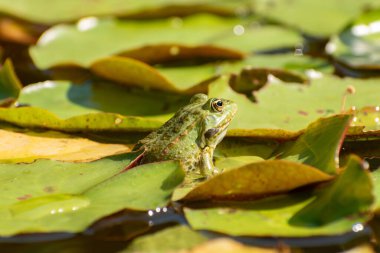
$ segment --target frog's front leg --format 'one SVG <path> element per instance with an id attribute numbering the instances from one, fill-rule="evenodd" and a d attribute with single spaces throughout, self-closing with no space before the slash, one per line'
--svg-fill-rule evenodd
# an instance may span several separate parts
<path id="1" fill-rule="evenodd" d="M 213 155 L 214 149 L 210 147 L 206 146 L 202 151 L 201 156 L 201 163 L 200 165 L 201 169 L 201 173 L 207 177 L 208 178 L 214 175 L 219 173 L 218 169 L 214 166 L 213 161 Z"/>

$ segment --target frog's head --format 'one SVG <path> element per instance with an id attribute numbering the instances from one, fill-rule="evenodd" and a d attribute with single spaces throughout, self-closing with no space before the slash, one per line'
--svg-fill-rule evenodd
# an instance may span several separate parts
<path id="1" fill-rule="evenodd" d="M 236 113 L 237 109 L 237 104 L 232 101 L 226 99 L 218 98 L 211 98 L 206 100 L 204 94 L 203 101 L 202 110 L 204 115 L 202 125 L 203 125 L 201 134 L 203 135 L 204 145 L 214 147 L 221 141 L 225 134 L 228 126 Z"/>

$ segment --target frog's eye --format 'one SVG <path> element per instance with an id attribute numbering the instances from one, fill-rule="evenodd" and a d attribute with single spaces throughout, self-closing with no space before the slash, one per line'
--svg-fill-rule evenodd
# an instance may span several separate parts
<path id="1" fill-rule="evenodd" d="M 216 111 L 221 112 L 223 108 L 224 103 L 223 102 L 223 101 L 219 99 L 214 99 L 216 100 L 213 100 L 211 104 L 213 109 Z"/>

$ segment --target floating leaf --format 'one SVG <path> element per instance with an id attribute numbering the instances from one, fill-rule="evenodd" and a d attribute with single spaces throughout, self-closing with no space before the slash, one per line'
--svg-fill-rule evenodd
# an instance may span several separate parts
<path id="1" fill-rule="evenodd" d="M 291 162 L 277 160 L 279 161 L 267 161 L 251 163 L 238 168 L 228 170 L 198 185 L 187 194 L 183 199 L 192 201 L 196 200 L 217 199 L 252 199 L 274 194 L 282 193 L 309 184 L 325 181 L 331 179 L 330 176 L 314 168 L 309 166 Z"/>
<path id="2" fill-rule="evenodd" d="M 302 43 L 302 38 L 296 33 L 290 30 L 276 26 L 269 25 L 263 26 L 250 26 L 252 19 L 223 18 L 205 14 L 191 16 L 182 19 L 172 18 L 161 20 L 155 19 L 143 22 L 122 20 L 92 18 L 88 20 L 82 20 L 75 25 L 58 25 L 46 31 L 40 38 L 36 46 L 30 48 L 30 53 L 35 63 L 39 68 L 44 69 L 59 65 L 73 64 L 87 67 L 97 60 L 119 53 L 130 56 L 137 55 L 139 59 L 150 58 L 145 56 L 140 58 L 139 55 L 149 54 L 151 58 L 160 49 L 169 47 L 175 59 L 181 54 L 179 46 L 188 47 L 195 47 L 201 51 L 194 54 L 195 58 L 205 54 L 202 46 L 217 47 L 208 54 L 216 59 L 215 52 L 219 52 L 222 59 L 240 59 L 243 53 L 247 53 L 258 50 L 289 47 Z M 141 48 L 145 48 L 148 52 L 141 53 Z M 105 37 L 114 39 L 104 41 Z M 89 43 L 96 47 L 89 48 Z M 92 43 L 95 41 L 103 41 L 100 43 Z M 152 46 L 158 46 L 154 51 Z M 83 25 L 90 23 L 88 27 Z M 137 53 L 132 51 L 137 49 Z"/>
<path id="3" fill-rule="evenodd" d="M 196 0 L 188 0 L 184 2 L 179 2 L 170 0 L 158 1 L 140 1 L 132 3 L 121 2 L 118 0 L 102 0 L 94 2 L 89 2 L 85 0 L 70 0 L 63 2 L 47 2 L 43 0 L 36 0 L 32 1 L 26 0 L 18 0 L 12 3 L 6 0 L 0 0 L 0 9 L 5 13 L 34 22 L 49 24 L 68 21 L 73 21 L 79 18 L 89 16 L 99 16 L 110 15 L 136 17 L 152 17 L 173 16 L 173 13 L 177 15 L 183 15 L 200 12 L 208 12 L 226 15 L 235 15 L 239 9 L 241 12 L 241 7 L 247 7 L 245 3 L 250 3 L 247 1 L 240 1 L 234 2 L 223 0 L 216 3 L 211 0 L 202 1 Z M 82 8 L 85 4 L 87 8 L 84 11 Z"/>
<path id="4" fill-rule="evenodd" d="M 332 54 L 335 58 L 351 67 L 359 69 L 380 70 L 380 33 L 377 27 L 380 21 L 380 10 L 375 10 L 370 12 L 366 12 L 355 21 L 352 25 L 348 27 L 337 36 L 334 36 L 327 46 L 326 48 L 327 52 Z"/>
<path id="5" fill-rule="evenodd" d="M 0 106 L 7 106 L 11 104 L 15 101 L 16 101 L 19 95 L 22 85 L 17 77 L 15 72 L 13 68 L 12 62 L 8 59 L 3 65 L 0 71 Z"/>
<path id="6" fill-rule="evenodd" d="M 252 68 L 244 68 L 240 73 L 233 78 L 230 82 L 231 87 L 236 91 L 243 94 L 250 95 L 254 91 L 258 90 L 270 82 L 270 78 L 274 77 L 284 82 L 297 83 L 305 83 L 308 81 L 300 75 L 290 72 L 284 70 L 274 69 Z"/>
<path id="7" fill-rule="evenodd" d="M 373 184 L 369 172 L 365 171 L 364 163 L 359 157 L 351 156 L 348 161 L 346 168 L 333 184 L 326 189 L 314 200 L 293 216 L 290 222 L 300 226 L 304 225 L 311 226 L 321 226 L 332 222 L 343 217 L 356 214 L 362 214 L 368 212 L 374 200 L 373 192 Z M 347 191 L 347 185 L 351 185 L 354 179 L 356 184 Z"/>
<path id="8" fill-rule="evenodd" d="M 376 1 L 368 0 L 346 0 L 343 6 L 340 0 L 320 1 L 296 0 L 290 2 L 278 0 L 255 0 L 255 11 L 259 14 L 267 18 L 273 19 L 279 22 L 296 28 L 307 34 L 322 37 L 328 37 L 328 36 L 338 32 L 346 26 L 349 22 L 363 11 L 369 8 L 379 6 L 379 5 Z M 322 18 L 314 18 L 316 17 L 324 17 Z M 330 10 L 327 13 L 326 10 Z"/>
<path id="9" fill-rule="evenodd" d="M 128 116 L 124 116 L 112 113 L 93 113 L 76 116 L 65 119 L 58 118 L 56 115 L 44 109 L 33 107 L 23 107 L 19 108 L 0 108 L 0 120 L 6 122 L 14 124 L 18 126 L 30 128 L 43 128 L 68 132 L 78 132 L 85 131 L 89 132 L 110 131 L 122 131 L 126 132 L 137 131 L 151 131 L 161 126 L 166 121 L 167 117 L 153 119 L 140 117 Z"/>
<path id="10" fill-rule="evenodd" d="M 280 151 L 280 155 L 276 158 L 299 162 L 315 167 L 328 174 L 336 174 L 339 163 L 339 152 L 341 144 L 342 144 L 351 119 L 351 115 L 338 115 L 327 118 L 322 118 L 311 124 L 307 127 L 305 131 L 295 142 L 286 144 L 284 148 Z"/>
<path id="11" fill-rule="evenodd" d="M 209 90 L 209 97 L 221 97 L 235 101 L 238 105 L 239 110 L 229 128 L 229 135 L 243 136 L 270 137 L 281 139 L 287 139 L 296 137 L 299 133 L 295 132 L 305 128 L 309 124 L 319 118 L 328 116 L 346 111 L 353 106 L 360 108 L 366 106 L 377 106 L 379 102 L 377 91 L 379 81 L 376 79 L 362 80 L 346 78 L 342 79 L 326 75 L 320 79 L 315 79 L 307 86 L 277 83 L 269 84 L 254 95 L 258 103 L 254 103 L 244 96 L 233 91 L 229 86 L 225 79 L 221 79 L 211 84 Z M 347 94 L 347 89 L 351 87 L 355 87 L 355 94 Z M 341 107 L 345 104 L 345 108 Z"/>
<path id="12" fill-rule="evenodd" d="M 278 196 L 252 202 L 239 202 L 229 203 L 228 207 L 215 207 L 199 209 L 185 209 L 185 215 L 191 226 L 195 229 L 206 230 L 210 230 L 236 236 L 266 236 L 297 237 L 331 235 L 338 235 L 353 231 L 357 232 L 363 229 L 362 223 L 366 222 L 371 216 L 360 212 L 365 211 L 369 211 L 373 198 L 371 191 L 371 181 L 367 172 L 362 169 L 362 162 L 355 157 L 351 157 L 347 165 L 346 170 L 338 179 L 326 188 L 315 192 L 317 195 L 303 192 L 295 194 Z M 309 217 L 305 215 L 302 225 L 294 219 L 304 210 L 313 210 Z M 324 219 L 323 224 L 314 222 L 319 219 Z M 317 209 L 308 209 L 309 204 Z M 354 190 L 353 194 L 346 189 Z M 324 215 L 320 215 L 322 211 Z"/>
<path id="13" fill-rule="evenodd" d="M 136 239 L 124 250 L 119 253 L 145 252 L 143 253 L 158 253 L 175 252 L 178 250 L 185 251 L 183 250 L 188 250 L 206 241 L 207 238 L 185 226 L 175 226 L 173 227 L 164 229 L 163 231 L 159 231 L 151 235 L 147 235 Z"/>
<path id="14" fill-rule="evenodd" d="M 226 61 L 217 63 L 198 65 L 153 68 L 145 64 L 135 60 L 121 57 L 108 57 L 95 62 L 91 66 L 91 70 L 97 75 L 103 78 L 127 85 L 136 86 L 161 90 L 172 92 L 192 94 L 197 93 L 206 93 L 208 88 L 208 84 L 215 80 L 220 75 L 233 73 L 237 74 L 243 69 L 251 69 L 254 67 L 268 67 L 283 68 L 287 70 L 272 69 L 264 71 L 278 76 L 288 81 L 295 80 L 301 82 L 306 82 L 306 76 L 313 72 L 315 76 L 323 74 L 317 71 L 329 72 L 329 69 L 325 69 L 325 62 L 319 61 L 310 62 L 311 59 L 307 57 L 298 57 L 287 55 L 262 57 L 264 56 L 255 55 L 240 61 L 230 62 Z M 264 70 L 256 70 L 261 73 Z M 289 76 L 293 78 L 288 80 Z M 233 82 L 235 88 L 236 84 Z"/>
<path id="15" fill-rule="evenodd" d="M 62 161 L 85 162 L 96 160 L 106 156 L 114 155 L 127 152 L 131 150 L 127 145 L 117 144 L 105 144 L 74 136 L 52 131 L 40 132 L 25 131 L 21 132 L 16 132 L 0 129 L 0 138 L 3 144 L 0 148 L 0 162 L 23 163 L 33 162 L 35 160 L 41 158 L 45 158 Z"/>
<path id="16" fill-rule="evenodd" d="M 175 113 L 179 108 L 188 103 L 191 97 L 164 93 L 164 92 L 130 89 L 107 82 L 86 82 L 83 84 L 77 84 L 66 81 L 46 81 L 39 83 L 30 85 L 24 88 L 20 94 L 19 103 L 29 105 L 47 110 L 64 119 L 85 114 L 92 113 L 106 112 L 132 116 L 146 116 L 160 118 L 163 114 Z"/>
<path id="17" fill-rule="evenodd" d="M 0 176 L 4 181 L 1 186 L 2 195 L 0 212 L 3 217 L 0 222 L 0 235 L 7 236 L 22 233 L 51 232 L 79 232 L 101 217 L 108 215 L 126 208 L 138 210 L 146 210 L 166 205 L 172 191 L 182 181 L 184 174 L 178 162 L 164 162 L 139 166 L 120 174 L 124 169 L 138 154 L 131 153 L 117 156 L 109 157 L 91 163 L 72 163 L 47 160 L 39 160 L 31 164 L 0 164 Z"/>

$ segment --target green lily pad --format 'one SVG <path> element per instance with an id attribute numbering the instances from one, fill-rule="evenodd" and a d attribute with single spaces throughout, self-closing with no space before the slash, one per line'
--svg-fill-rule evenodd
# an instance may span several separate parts
<path id="1" fill-rule="evenodd" d="M 12 62 L 10 60 L 6 60 L 2 67 L 0 71 L 0 106 L 7 106 L 15 102 L 17 99 L 19 95 L 22 85 L 17 77 L 15 72 L 13 68 Z"/>
<path id="2" fill-rule="evenodd" d="M 339 166 L 339 152 L 352 117 L 349 115 L 338 115 L 327 118 L 322 118 L 311 124 L 307 127 L 304 133 L 293 142 L 285 144 L 285 147 L 280 148 L 279 154 L 276 158 L 299 162 L 315 167 L 328 174 L 336 174 Z"/>
<path id="3" fill-rule="evenodd" d="M 340 0 L 320 1 L 298 0 L 291 1 L 273 0 L 255 0 L 255 12 L 265 17 L 295 28 L 305 33 L 316 36 L 327 37 L 340 31 L 354 18 L 362 12 L 369 8 L 378 7 L 380 3 L 370 0 L 349 0 L 344 2 L 344 5 Z"/>
<path id="4" fill-rule="evenodd" d="M 229 207 L 218 207 L 198 209 L 185 208 L 185 215 L 188 221 L 193 228 L 199 230 L 210 230 L 235 236 L 268 236 L 297 237 L 331 235 L 338 235 L 353 231 L 357 232 L 363 229 L 362 223 L 367 222 L 371 215 L 360 213 L 370 209 L 373 199 L 371 191 L 371 181 L 369 175 L 362 167 L 362 162 L 355 157 L 351 157 L 347 165 L 346 170 L 338 179 L 326 188 L 312 194 L 304 192 L 288 195 L 283 195 L 252 202 L 229 203 Z M 308 210 L 308 205 L 317 206 L 318 212 L 312 212 L 321 218 L 321 208 L 325 214 L 326 210 L 325 205 L 327 200 L 329 208 L 326 218 L 325 223 L 315 223 L 316 216 L 305 216 L 304 223 L 301 224 L 294 219 L 304 210 Z M 354 194 L 350 195 L 346 188 L 355 189 Z M 367 189 L 362 191 L 362 186 Z"/>
<path id="5" fill-rule="evenodd" d="M 95 61 L 114 54 L 131 52 L 138 49 L 138 55 L 143 54 L 141 48 L 151 51 L 153 46 L 157 46 L 158 51 L 152 51 L 156 53 L 161 53 L 162 46 L 167 47 L 173 44 L 172 55 L 176 58 L 181 52 L 179 46 L 189 47 L 210 46 L 218 48 L 220 53 L 225 49 L 228 58 L 238 59 L 242 57 L 242 53 L 246 53 L 258 50 L 291 47 L 302 43 L 301 36 L 290 30 L 275 26 L 250 26 L 252 19 L 223 18 L 205 14 L 186 17 L 182 19 L 176 18 L 146 21 L 142 22 L 110 19 L 99 19 L 93 18 L 89 21 L 83 20 L 75 25 L 58 25 L 46 31 L 40 38 L 36 46 L 30 48 L 30 54 L 38 68 L 44 69 L 59 65 L 72 64 L 88 67 Z M 80 24 L 86 22 L 92 24 L 85 28 Z M 206 50 L 202 49 L 199 55 L 204 55 Z M 196 50 L 191 52 L 196 58 Z M 220 58 L 226 58 L 224 52 Z M 206 57 L 212 56 L 206 52 Z M 104 38 L 113 38 L 105 41 Z M 90 43 L 92 47 L 88 47 Z"/>
<path id="6" fill-rule="evenodd" d="M 232 2 L 227 0 L 223 0 L 216 2 L 209 0 L 204 1 L 194 0 L 188 0 L 179 2 L 171 0 L 151 1 L 139 1 L 131 3 L 121 2 L 118 0 L 102 0 L 94 2 L 89 2 L 85 0 L 70 0 L 62 2 L 47 2 L 43 0 L 35 0 L 31 1 L 25 0 L 18 0 L 12 3 L 6 0 L 0 0 L 0 9 L 5 13 L 34 22 L 48 24 L 63 22 L 68 21 L 73 21 L 79 18 L 89 16 L 100 16 L 109 15 L 139 17 L 148 17 L 171 16 L 174 12 L 178 15 L 182 14 L 188 14 L 200 12 L 208 12 L 227 15 L 234 15 L 238 11 L 245 11 L 247 1 L 240 1 Z M 81 7 L 86 6 L 85 10 Z"/>
<path id="7" fill-rule="evenodd" d="M 376 70 L 380 69 L 380 30 L 378 29 L 380 20 L 380 10 L 377 10 L 365 13 L 356 20 L 353 24 L 348 27 L 337 36 L 334 36 L 326 48 L 328 52 L 332 54 L 335 58 L 351 67 L 359 69 L 367 69 Z"/>
<path id="8" fill-rule="evenodd" d="M 146 210 L 166 205 L 172 191 L 183 180 L 184 174 L 178 162 L 165 162 L 140 166 L 121 173 L 128 164 L 138 155 L 132 153 L 117 156 L 109 157 L 91 163 L 71 163 L 48 160 L 39 160 L 31 164 L 0 164 L 0 176 L 3 182 L 1 186 L 2 192 L 0 212 L 3 217 L 0 222 L 0 235 L 7 236 L 22 233 L 51 232 L 80 232 L 101 217 L 108 215 L 126 208 L 138 210 Z"/>
<path id="9" fill-rule="evenodd" d="M 332 185 L 331 185 L 314 200 L 301 210 L 292 218 L 291 222 L 298 225 L 319 226 L 330 223 L 340 218 L 355 214 L 362 214 L 368 212 L 374 201 L 373 190 L 373 183 L 368 171 L 365 170 L 364 162 L 359 157 L 351 156 L 343 172 Z M 347 191 L 347 186 L 352 184 L 352 179 L 360 183 L 351 188 L 350 191 Z"/>
<path id="10" fill-rule="evenodd" d="M 302 57 L 290 55 L 272 56 L 266 56 L 254 55 L 241 61 L 229 62 L 227 61 L 209 64 L 171 67 L 161 67 L 153 68 L 148 65 L 135 60 L 123 57 L 109 57 L 99 60 L 92 64 L 90 68 L 93 73 L 103 78 L 130 86 L 135 86 L 172 92 L 192 94 L 197 93 L 207 93 L 208 85 L 221 75 L 226 74 L 238 74 L 241 70 L 265 72 L 265 75 L 268 79 L 268 72 L 290 83 L 290 81 L 305 82 L 308 77 L 313 78 L 313 74 L 319 76 L 323 73 L 331 72 L 330 68 L 326 67 L 326 62 L 322 60 L 315 60 L 311 58 L 303 56 Z M 265 70 L 256 68 L 270 68 Z"/>
<path id="11" fill-rule="evenodd" d="M 319 118 L 349 111 L 352 106 L 359 108 L 367 106 L 375 106 L 379 105 L 378 92 L 378 79 L 361 80 L 348 78 L 342 79 L 326 75 L 322 78 L 318 79 L 313 79 L 308 86 L 294 84 L 273 83 L 268 85 L 255 94 L 257 103 L 252 102 L 246 97 L 233 91 L 228 84 L 226 79 L 221 79 L 211 84 L 209 90 L 209 97 L 222 97 L 235 101 L 238 105 L 239 110 L 229 128 L 229 135 L 243 136 L 270 137 L 281 139 L 293 138 L 299 135 L 298 131 L 304 129 L 309 124 Z M 348 94 L 347 89 L 351 89 L 353 86 L 355 90 L 355 94 Z"/>
<path id="12" fill-rule="evenodd" d="M 208 240 L 207 238 L 185 226 L 174 226 L 157 232 L 152 235 L 147 235 L 136 239 L 125 249 L 119 252 L 120 253 L 144 252 L 145 253 L 162 253 L 179 251 L 188 250 Z"/>
<path id="13" fill-rule="evenodd" d="M 62 119 L 47 110 L 35 107 L 23 107 L 19 108 L 0 108 L 0 120 L 9 123 L 19 126 L 29 128 L 42 128 L 62 131 L 67 132 L 81 132 L 86 131 L 90 132 L 109 131 L 121 131 L 125 132 L 138 131 L 151 131 L 160 127 L 167 119 L 167 117 L 152 119 L 152 118 L 129 116 L 123 116 L 119 114 L 111 113 L 93 113 L 76 116 L 65 119 Z"/>
<path id="14" fill-rule="evenodd" d="M 82 84 L 77 84 L 66 81 L 47 81 L 30 85 L 24 88 L 21 92 L 18 102 L 47 110 L 61 118 L 64 119 L 85 114 L 102 112 L 113 113 L 131 116 L 141 116 L 154 117 L 157 115 L 162 115 L 175 113 L 178 109 L 188 103 L 190 97 L 172 94 L 168 94 L 163 92 L 132 89 L 127 88 L 107 82 L 86 82 Z"/>

